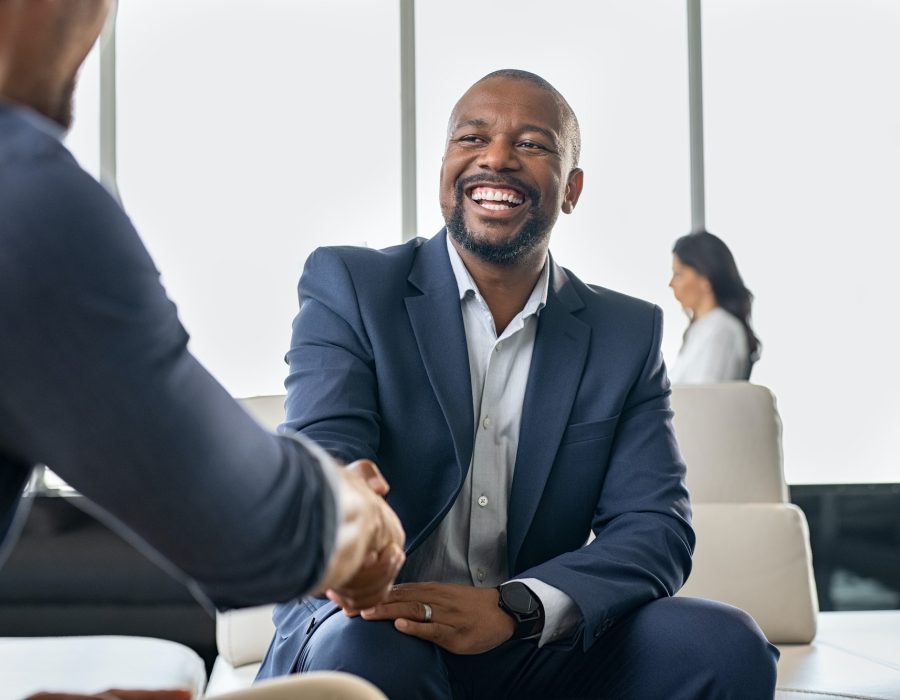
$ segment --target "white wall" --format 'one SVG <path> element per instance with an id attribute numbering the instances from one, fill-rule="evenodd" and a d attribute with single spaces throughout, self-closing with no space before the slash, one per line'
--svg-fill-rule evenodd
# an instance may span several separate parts
<path id="1" fill-rule="evenodd" d="M 345 0 L 300 4 L 291 0 L 130 0 L 119 7 L 118 58 L 120 184 L 123 200 L 163 273 L 199 357 L 234 395 L 280 392 L 297 279 L 305 257 L 316 245 L 342 243 L 379 247 L 400 241 L 399 20 L 396 0 Z M 900 59 L 900 7 L 891 0 L 760 0 L 756 2 L 705 0 L 703 10 L 708 226 L 730 243 L 747 282 L 757 295 L 756 326 L 766 347 L 753 379 L 776 390 L 784 419 L 787 477 L 793 482 L 900 481 L 900 451 L 890 437 L 900 415 L 893 402 L 900 380 L 889 368 L 897 338 L 892 277 L 900 223 L 900 94 L 895 87 Z M 421 234 L 431 236 L 442 226 L 437 203 L 438 172 L 449 110 L 468 85 L 497 67 L 520 67 L 542 74 L 566 95 L 582 122 L 585 191 L 573 216 L 561 216 L 551 247 L 558 261 L 585 279 L 657 302 L 666 311 L 665 355 L 674 361 L 686 320 L 667 289 L 671 244 L 690 227 L 686 27 L 684 2 L 667 0 L 570 0 L 563 5 L 537 0 L 441 3 L 417 2 L 418 214 Z M 69 141 L 89 168 L 96 173 L 96 69 L 87 65 L 77 101 L 80 125 Z"/>

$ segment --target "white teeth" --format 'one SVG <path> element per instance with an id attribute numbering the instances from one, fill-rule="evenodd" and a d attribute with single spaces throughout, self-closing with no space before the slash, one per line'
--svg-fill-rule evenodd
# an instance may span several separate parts
<path id="1" fill-rule="evenodd" d="M 485 201 L 508 202 L 515 205 L 521 204 L 524 200 L 521 196 L 505 191 L 495 190 L 491 188 L 483 187 L 479 187 L 471 192 L 471 198 L 476 201 Z"/>
<path id="2" fill-rule="evenodd" d="M 506 210 L 512 208 L 507 205 L 490 203 L 486 202 L 483 202 L 479 205 L 490 210 L 500 211 L 501 210 Z"/>

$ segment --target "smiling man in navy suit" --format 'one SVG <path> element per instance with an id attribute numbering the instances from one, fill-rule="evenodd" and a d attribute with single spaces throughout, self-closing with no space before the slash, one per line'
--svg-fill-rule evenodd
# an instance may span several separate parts
<path id="1" fill-rule="evenodd" d="M 275 612 L 277 631 L 259 677 L 326 668 L 353 672 L 371 680 L 393 698 L 604 697 L 627 698 L 772 697 L 777 654 L 752 620 L 739 610 L 708 601 L 673 597 L 688 576 L 694 540 L 682 461 L 672 432 L 668 382 L 660 351 L 661 310 L 647 303 L 586 284 L 555 263 L 547 249 L 558 212 L 572 213 L 582 192 L 579 125 L 569 104 L 547 81 L 525 71 L 505 70 L 489 74 L 466 92 L 452 111 L 439 194 L 447 229 L 429 240 L 419 239 L 384 251 L 326 247 L 311 255 L 299 284 L 300 305 L 289 353 L 287 427 L 309 436 L 340 460 L 373 459 L 393 486 L 388 498 L 408 533 L 408 560 L 387 602 L 361 611 L 336 594 L 281 606 Z"/>

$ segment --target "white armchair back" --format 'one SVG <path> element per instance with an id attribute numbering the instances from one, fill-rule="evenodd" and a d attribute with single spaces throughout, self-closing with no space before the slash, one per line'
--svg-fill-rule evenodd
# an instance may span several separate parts
<path id="1" fill-rule="evenodd" d="M 806 519 L 801 510 L 787 502 L 787 489 L 783 475 L 780 420 L 772 393 L 766 388 L 741 382 L 722 384 L 673 386 L 674 430 L 687 465 L 687 483 L 691 492 L 697 538 L 692 574 L 678 595 L 703 597 L 731 604 L 750 613 L 772 643 L 808 643 L 815 637 L 818 608 Z"/>
<path id="2" fill-rule="evenodd" d="M 754 502 L 783 503 L 787 501 L 787 491 L 782 468 L 781 424 L 773 394 L 767 388 L 743 382 L 731 382 L 718 384 L 673 386 L 671 401 L 675 414 L 674 425 L 680 448 L 688 466 L 687 481 L 693 503 Z"/>

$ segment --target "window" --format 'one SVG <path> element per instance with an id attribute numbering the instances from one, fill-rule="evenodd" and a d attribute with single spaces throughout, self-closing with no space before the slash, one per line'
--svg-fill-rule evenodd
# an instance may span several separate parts
<path id="1" fill-rule="evenodd" d="M 803 0 L 736 3 L 719 0 L 704 2 L 703 26 L 707 220 L 709 228 L 731 245 L 746 282 L 756 295 L 754 313 L 764 352 L 752 379 L 774 389 L 783 419 L 786 475 L 789 483 L 900 482 L 900 448 L 893 437 L 900 419 L 900 375 L 893 369 L 898 342 L 896 266 L 900 220 L 897 198 L 900 187 L 900 95 L 895 88 L 900 57 L 900 6 L 886 0 Z"/>
<path id="2" fill-rule="evenodd" d="M 100 160 L 100 84 L 99 41 L 93 48 L 81 69 L 74 97 L 74 125 L 65 138 L 66 145 L 72 152 L 83 168 L 93 176 L 99 180 Z"/>
<path id="3" fill-rule="evenodd" d="M 306 257 L 317 246 L 327 244 L 365 244 L 377 248 L 400 241 L 399 13 L 395 3 L 352 0 L 324 3 L 299 3 L 288 0 L 198 0 L 188 3 L 171 0 L 134 0 L 120 5 L 117 25 L 119 182 L 123 202 L 163 274 L 163 281 L 192 337 L 192 350 L 234 396 L 282 392 L 291 321 L 297 309 L 296 284 Z"/>

